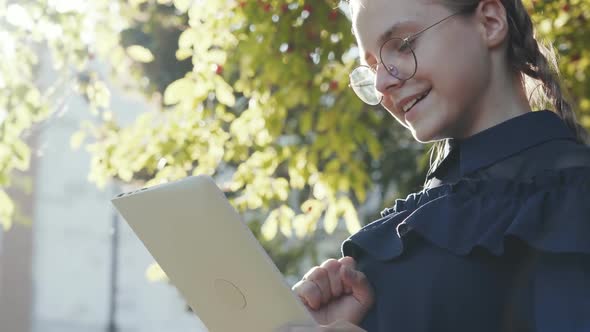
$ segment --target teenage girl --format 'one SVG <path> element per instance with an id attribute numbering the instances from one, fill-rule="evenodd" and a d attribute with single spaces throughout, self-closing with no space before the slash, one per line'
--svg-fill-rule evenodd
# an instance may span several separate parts
<path id="1" fill-rule="evenodd" d="M 585 132 L 577 123 L 571 107 L 563 96 L 553 60 L 535 38 L 531 19 L 520 0 L 349 0 L 353 29 L 359 47 L 362 66 L 351 72 L 351 87 L 364 102 L 375 105 L 380 104 L 420 142 L 437 141 L 438 154 L 429 172 L 423 190 L 396 201 L 394 206 L 383 211 L 381 217 L 345 241 L 342 246 L 343 258 L 329 260 L 309 271 L 293 288 L 318 322 L 318 326 L 287 326 L 286 331 L 392 331 L 409 332 L 432 331 L 470 332 L 501 331 L 590 331 L 590 153 Z M 549 108 L 532 111 L 528 82 L 534 82 Z"/>

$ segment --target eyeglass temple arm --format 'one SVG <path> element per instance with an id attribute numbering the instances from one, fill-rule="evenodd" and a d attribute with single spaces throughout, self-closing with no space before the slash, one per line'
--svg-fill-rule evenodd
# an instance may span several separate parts
<path id="1" fill-rule="evenodd" d="M 403 39 L 406 42 L 415 38 L 431 28 L 454 16 L 461 14 L 463 14 L 472 10 L 472 6 L 471 6 L 464 9 L 454 13 L 438 21 L 433 24 L 414 34 Z"/>

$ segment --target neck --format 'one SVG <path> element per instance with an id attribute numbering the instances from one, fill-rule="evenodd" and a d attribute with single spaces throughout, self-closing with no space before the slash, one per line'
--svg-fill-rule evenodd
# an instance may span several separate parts
<path id="1" fill-rule="evenodd" d="M 479 97 L 477 104 L 472 106 L 474 111 L 470 112 L 465 112 L 469 118 L 462 122 L 467 125 L 458 132 L 457 138 L 466 138 L 510 119 L 531 111 L 521 75 L 514 75 L 507 71 L 491 71 L 490 83 L 484 94 Z"/>

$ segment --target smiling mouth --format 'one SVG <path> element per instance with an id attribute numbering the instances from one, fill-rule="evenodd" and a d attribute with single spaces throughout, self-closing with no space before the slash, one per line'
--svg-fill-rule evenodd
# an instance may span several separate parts
<path id="1" fill-rule="evenodd" d="M 424 93 L 424 94 L 419 97 L 418 97 L 404 106 L 403 109 L 404 114 L 409 112 L 416 104 L 428 96 L 431 90 L 429 90 Z"/>

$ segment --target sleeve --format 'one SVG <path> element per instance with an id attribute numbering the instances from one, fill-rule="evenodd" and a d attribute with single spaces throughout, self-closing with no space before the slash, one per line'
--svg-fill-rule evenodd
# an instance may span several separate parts
<path id="1" fill-rule="evenodd" d="M 533 321 L 534 326 L 533 331 L 542 332 L 558 331 L 563 332 L 575 332 L 590 331 L 590 255 L 582 253 L 562 253 L 562 254 L 542 252 L 537 257 L 533 266 L 531 281 L 532 309 Z"/>

